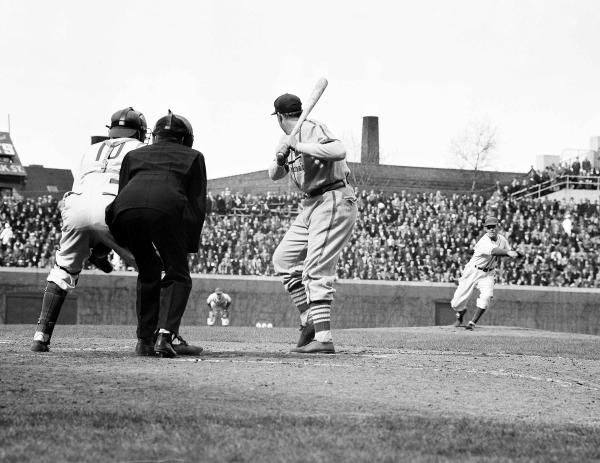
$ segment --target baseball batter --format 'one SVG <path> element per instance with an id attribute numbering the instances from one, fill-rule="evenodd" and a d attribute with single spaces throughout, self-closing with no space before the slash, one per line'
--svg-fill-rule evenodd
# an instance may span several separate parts
<path id="1" fill-rule="evenodd" d="M 341 251 L 350 238 L 357 216 L 357 206 L 354 190 L 349 185 L 347 179 L 350 172 L 345 160 L 345 148 L 322 123 L 306 119 L 295 137 L 290 135 L 302 111 L 301 101 L 296 95 L 284 94 L 277 98 L 274 103 L 278 123 L 285 134 L 277 148 L 275 159 L 269 169 L 269 175 L 272 180 L 278 180 L 288 175 L 300 191 L 304 193 L 303 207 L 275 251 L 273 257 L 274 270 L 283 277 L 283 283 L 300 313 L 301 325 L 301 334 L 294 352 L 307 353 L 335 353 L 330 326 L 331 307 L 335 291 L 332 286 L 336 278 L 336 267 Z"/>
<path id="2" fill-rule="evenodd" d="M 143 114 L 130 107 L 113 113 L 108 140 L 92 145 L 83 156 L 78 169 L 74 174 L 74 183 L 71 191 L 65 193 L 64 204 L 61 210 L 62 230 L 59 248 L 55 255 L 55 264 L 49 273 L 42 303 L 42 307 L 31 350 L 39 352 L 47 352 L 54 327 L 68 291 L 74 289 L 86 258 L 100 263 L 99 267 L 106 271 L 113 270 L 106 258 L 111 248 L 115 250 L 125 262 L 133 265 L 135 261 L 130 252 L 117 244 L 109 231 L 105 221 L 105 209 L 114 199 L 117 194 L 119 181 L 119 174 L 123 157 L 130 151 L 144 145 L 147 125 Z M 104 255 L 91 257 L 90 248 L 104 248 Z"/>
<path id="3" fill-rule="evenodd" d="M 230 296 L 222 291 L 220 288 L 216 288 L 214 292 L 207 297 L 207 303 L 209 310 L 207 321 L 207 326 L 214 326 L 217 318 L 220 317 L 222 326 L 229 326 L 230 323 L 229 312 L 232 300 Z"/>
<path id="4" fill-rule="evenodd" d="M 495 270 L 501 256 L 507 256 L 513 258 L 519 257 L 519 253 L 510 249 L 507 239 L 503 236 L 499 235 L 497 229 L 498 222 L 495 217 L 487 216 L 484 222 L 485 234 L 475 245 L 472 258 L 465 266 L 451 302 L 451 307 L 456 311 L 456 319 L 455 326 L 458 327 L 462 325 L 466 309 L 465 305 L 475 289 L 479 289 L 479 296 L 476 302 L 477 310 L 474 317 L 466 326 L 466 330 L 472 330 L 492 301 L 495 278 Z"/>

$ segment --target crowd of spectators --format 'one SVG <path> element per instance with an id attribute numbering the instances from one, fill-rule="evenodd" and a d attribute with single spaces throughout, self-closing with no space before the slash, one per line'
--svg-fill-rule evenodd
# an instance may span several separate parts
<path id="1" fill-rule="evenodd" d="M 542 170 L 536 170 L 532 166 L 528 174 L 519 179 L 515 177 L 509 185 L 505 185 L 502 189 L 505 197 L 512 195 L 514 193 L 537 185 L 552 188 L 560 182 L 564 182 L 569 176 L 569 187 L 576 189 L 598 189 L 600 173 L 600 169 L 592 167 L 591 162 L 585 156 L 581 162 L 577 156 L 573 161 L 563 161 L 558 164 L 553 164 Z"/>
<path id="2" fill-rule="evenodd" d="M 544 200 L 503 198 L 501 190 L 488 198 L 477 194 L 449 195 L 439 193 L 413 193 L 401 192 L 390 194 L 363 191 L 358 195 L 359 217 L 351 240 L 343 250 L 338 267 L 339 278 L 409 281 L 454 282 L 471 256 L 474 243 L 482 234 L 482 219 L 488 214 L 499 217 L 502 232 L 513 246 L 525 252 L 524 259 L 502 261 L 498 275 L 498 282 L 521 285 L 587 287 L 600 287 L 600 256 L 599 205 L 588 201 L 578 204 Z M 215 274 L 250 275 L 274 275 L 271 255 L 297 213 L 300 198 L 298 194 L 266 195 L 255 196 L 226 192 L 209 197 L 209 209 L 199 253 L 189 257 L 192 272 Z M 56 199 L 48 196 L 35 199 L 3 199 L 0 211 L 0 266 L 49 268 L 54 264 L 53 255 L 60 238 L 60 215 Z M 113 262 L 119 267 L 118 257 Z"/>

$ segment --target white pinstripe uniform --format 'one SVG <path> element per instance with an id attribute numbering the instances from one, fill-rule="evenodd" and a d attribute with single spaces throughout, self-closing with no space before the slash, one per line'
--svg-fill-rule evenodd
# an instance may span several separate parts
<path id="1" fill-rule="evenodd" d="M 477 307 L 481 309 L 488 309 L 493 296 L 493 292 L 495 280 L 495 270 L 501 256 L 495 256 L 490 253 L 495 247 L 509 251 L 510 247 L 506 238 L 498 234 L 495 242 L 486 234 L 475 244 L 473 256 L 470 261 L 465 266 L 451 302 L 452 308 L 456 311 L 460 311 L 464 309 L 468 300 L 476 288 L 479 290 L 480 294 L 476 302 Z"/>
<path id="2" fill-rule="evenodd" d="M 90 146 L 82 158 L 78 169 L 74 174 L 74 183 L 71 191 L 67 192 L 64 197 L 64 205 L 61 211 L 62 221 L 62 231 L 59 250 L 55 254 L 56 262 L 46 280 L 56 283 L 62 290 L 74 289 L 84 262 L 90 256 L 90 249 L 100 242 L 113 249 L 127 261 L 134 262 L 133 256 L 125 249 L 116 244 L 105 222 L 105 209 L 114 199 L 118 191 L 119 176 L 122 160 L 129 151 L 145 145 L 140 140 L 128 138 L 117 138 L 107 140 Z"/>

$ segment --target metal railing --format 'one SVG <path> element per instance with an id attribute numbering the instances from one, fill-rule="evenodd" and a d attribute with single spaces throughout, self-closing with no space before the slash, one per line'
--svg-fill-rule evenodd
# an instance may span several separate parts
<path id="1" fill-rule="evenodd" d="M 538 198 L 563 189 L 600 190 L 600 177 L 596 176 L 585 176 L 563 175 L 547 181 L 527 187 L 512 193 L 511 197 L 516 199 L 519 198 Z"/>

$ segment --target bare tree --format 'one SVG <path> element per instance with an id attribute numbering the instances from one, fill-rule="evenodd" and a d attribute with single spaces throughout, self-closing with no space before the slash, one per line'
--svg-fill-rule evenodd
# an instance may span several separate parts
<path id="1" fill-rule="evenodd" d="M 462 134 L 451 140 L 450 145 L 450 151 L 461 169 L 471 169 L 475 171 L 471 190 L 475 190 L 477 171 L 491 166 L 497 144 L 496 133 L 496 127 L 491 124 L 488 120 L 481 120 L 470 123 Z"/>

